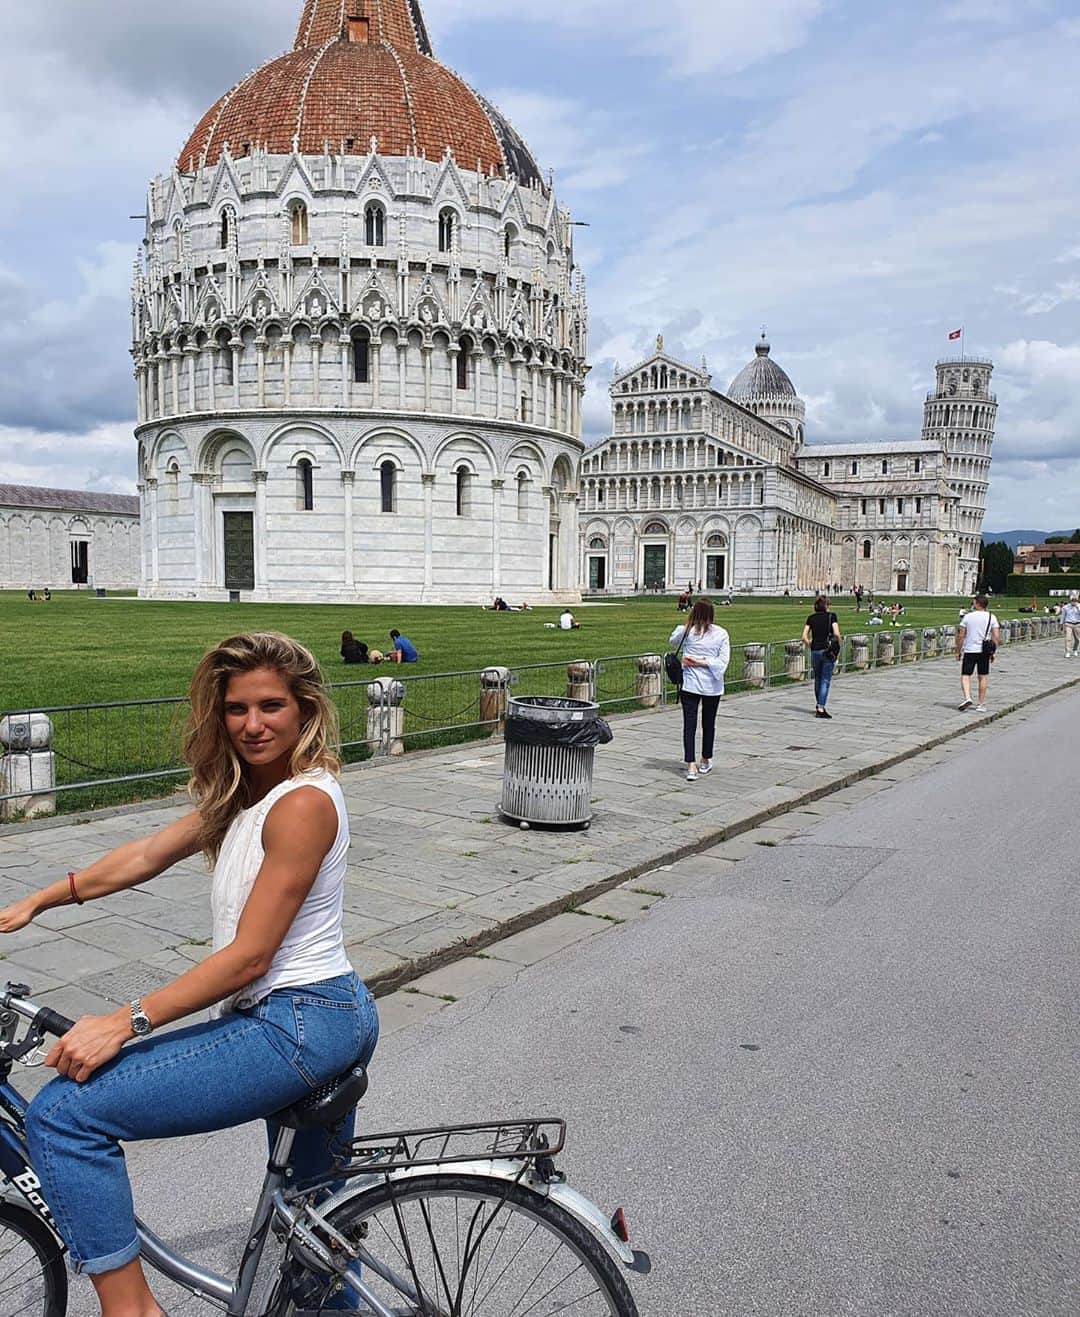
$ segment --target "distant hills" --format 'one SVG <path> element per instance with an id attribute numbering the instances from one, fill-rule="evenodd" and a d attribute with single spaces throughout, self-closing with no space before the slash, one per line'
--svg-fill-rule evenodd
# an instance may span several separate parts
<path id="1" fill-rule="evenodd" d="M 1044 542 L 1047 536 L 1062 535 L 1068 536 L 1072 533 L 1071 529 L 1062 531 L 1047 531 L 1031 529 L 1023 529 L 1003 531 L 982 531 L 982 538 L 985 543 L 1004 541 L 1013 551 L 1021 543 L 1035 544 Z"/>

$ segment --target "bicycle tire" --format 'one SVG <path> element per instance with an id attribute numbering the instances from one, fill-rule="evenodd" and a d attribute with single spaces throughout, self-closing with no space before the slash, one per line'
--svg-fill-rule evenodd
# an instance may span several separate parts
<path id="1" fill-rule="evenodd" d="M 63 1248 L 55 1236 L 35 1213 L 10 1202 L 0 1200 L 0 1317 L 22 1313 L 40 1312 L 44 1317 L 63 1317 L 67 1310 L 68 1282 L 63 1256 Z M 37 1292 L 40 1287 L 40 1307 Z"/>
<path id="2" fill-rule="evenodd" d="M 435 1174 L 410 1178 L 361 1190 L 338 1206 L 328 1219 L 335 1230 L 354 1242 L 363 1229 L 366 1247 L 382 1262 L 377 1247 L 396 1253 L 389 1264 L 409 1275 L 409 1248 L 401 1249 L 388 1234 L 381 1242 L 372 1238 L 372 1225 L 380 1215 L 399 1224 L 407 1213 L 423 1218 L 422 1203 L 455 1203 L 459 1254 L 463 1226 L 481 1235 L 474 1261 L 480 1267 L 470 1281 L 456 1268 L 446 1266 L 450 1258 L 436 1247 L 434 1259 L 426 1256 L 433 1232 L 430 1217 L 425 1227 L 428 1240 L 419 1231 L 420 1255 L 412 1243 L 412 1278 L 420 1279 L 419 1296 L 410 1298 L 362 1265 L 361 1274 L 383 1303 L 401 1317 L 497 1317 L 501 1312 L 521 1314 L 523 1293 L 502 1309 L 488 1304 L 497 1288 L 516 1291 L 519 1278 L 506 1279 L 521 1253 L 495 1258 L 511 1229 L 520 1229 L 510 1218 L 524 1217 L 536 1222 L 525 1243 L 541 1228 L 556 1245 L 549 1261 L 564 1248 L 580 1263 L 565 1279 L 569 1283 L 580 1269 L 595 1283 L 597 1301 L 581 1307 L 583 1299 L 592 1299 L 592 1291 L 573 1299 L 568 1293 L 541 1307 L 564 1284 L 562 1279 L 545 1293 L 538 1286 L 536 1302 L 526 1310 L 538 1317 L 565 1310 L 568 1302 L 576 1317 L 602 1313 L 606 1317 L 638 1317 L 637 1308 L 617 1262 L 587 1227 L 559 1204 L 521 1184 L 484 1176 Z M 335 1311 L 343 1307 L 340 1287 L 294 1263 L 282 1279 L 279 1293 L 297 1296 L 277 1309 L 287 1314 Z M 486 1233 L 477 1230 L 477 1207 L 470 1223 L 463 1223 L 456 1205 L 461 1201 L 499 1204 L 499 1236 L 494 1244 L 488 1239 L 497 1214 L 493 1214 Z M 429 1271 L 432 1288 L 425 1293 Z"/>

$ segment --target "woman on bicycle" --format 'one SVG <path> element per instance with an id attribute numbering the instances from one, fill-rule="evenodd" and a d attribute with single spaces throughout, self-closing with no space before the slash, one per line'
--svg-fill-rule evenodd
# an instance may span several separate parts
<path id="1" fill-rule="evenodd" d="M 336 772 L 336 714 L 312 654 L 285 636 L 261 633 L 237 636 L 213 648 L 194 670 L 184 747 L 195 811 L 145 839 L 127 843 L 95 863 L 0 912 L 0 933 L 16 931 L 44 910 L 107 896 L 144 883 L 201 851 L 212 868 L 213 953 L 171 983 L 108 1015 L 84 1016 L 52 1049 L 45 1062 L 59 1074 L 31 1103 L 26 1122 L 32 1160 L 75 1269 L 90 1275 L 106 1317 L 155 1317 L 160 1312 L 141 1269 L 131 1193 L 120 1142 L 215 1131 L 273 1115 L 359 1063 L 368 1063 L 378 1038 L 374 1000 L 352 970 L 345 951 L 341 921 L 350 826 Z M 351 1133 L 352 1115 L 337 1130 L 299 1132 L 292 1160 L 298 1182 L 331 1171 L 334 1145 Z M 158 1029 L 208 1008 L 211 1019 L 160 1035 Z"/>

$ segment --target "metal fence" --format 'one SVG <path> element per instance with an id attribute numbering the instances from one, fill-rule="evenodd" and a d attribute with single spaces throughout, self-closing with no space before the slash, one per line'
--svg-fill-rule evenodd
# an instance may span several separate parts
<path id="1" fill-rule="evenodd" d="M 410 676 L 398 668 L 384 669 L 368 680 L 334 683 L 330 686 L 340 717 L 342 758 L 349 762 L 456 744 L 499 735 L 510 696 L 569 696 L 596 701 L 608 715 L 654 708 L 676 701 L 677 691 L 664 676 L 661 655 L 630 654 L 572 661 Z M 169 792 L 186 772 L 180 757 L 181 731 L 188 704 L 183 698 L 63 706 L 7 713 L 0 721 L 0 811 L 4 817 L 115 803 Z M 952 655 L 956 627 L 914 629 L 887 626 L 845 636 L 835 670 L 839 674 L 856 673 Z M 725 683 L 729 693 L 749 692 L 808 681 L 811 666 L 801 641 L 734 644 Z M 1002 646 L 1056 636 L 1056 618 L 1034 616 L 1001 621 Z"/>

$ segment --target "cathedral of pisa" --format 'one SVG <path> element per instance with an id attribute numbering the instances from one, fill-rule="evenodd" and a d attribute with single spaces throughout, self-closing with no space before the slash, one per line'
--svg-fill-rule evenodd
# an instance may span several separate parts
<path id="1" fill-rule="evenodd" d="M 974 581 L 995 414 L 988 362 L 941 362 L 918 444 L 806 445 L 804 404 L 764 343 L 724 396 L 706 373 L 662 351 L 612 382 L 613 436 L 586 452 L 581 438 L 589 327 L 584 277 L 574 259 L 572 220 L 515 129 L 491 103 L 435 59 L 419 0 L 305 0 L 293 49 L 247 76 L 209 108 L 168 172 L 150 185 L 145 248 L 135 268 L 132 309 L 141 525 L 142 595 L 153 598 L 472 603 L 500 594 L 516 602 L 553 603 L 701 580 L 711 588 L 781 591 L 840 581 L 893 591 L 966 591 Z"/>

